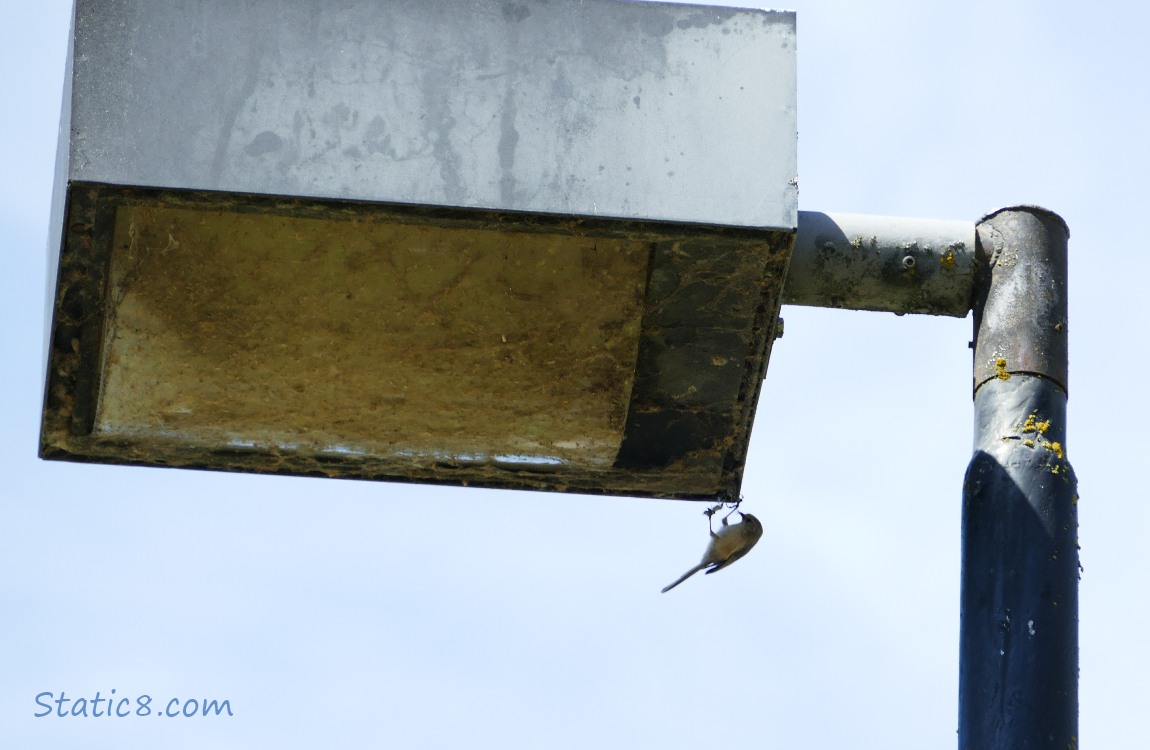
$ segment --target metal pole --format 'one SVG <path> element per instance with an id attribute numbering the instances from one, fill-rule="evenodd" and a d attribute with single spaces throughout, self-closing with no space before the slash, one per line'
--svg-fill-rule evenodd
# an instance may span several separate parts
<path id="1" fill-rule="evenodd" d="M 1076 479 L 1066 456 L 1067 346 L 1067 227 L 1060 217 L 1043 209 L 1016 206 L 990 214 L 978 224 L 978 255 L 981 271 L 974 302 L 975 338 L 974 381 L 975 443 L 963 493 L 959 715 L 959 749 L 964 750 L 1035 748 L 1077 749 L 1077 595 L 1079 574 L 1076 509 Z"/>
<path id="2" fill-rule="evenodd" d="M 885 216 L 799 211 L 796 240 L 783 291 L 783 304 L 963 317 L 969 313 L 974 280 L 975 230 L 974 222 Z"/>

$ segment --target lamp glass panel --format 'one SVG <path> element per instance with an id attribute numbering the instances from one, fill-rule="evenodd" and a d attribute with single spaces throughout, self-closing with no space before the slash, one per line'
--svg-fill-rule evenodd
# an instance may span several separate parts
<path id="1" fill-rule="evenodd" d="M 92 436 L 148 442 L 154 452 L 165 443 L 328 454 L 443 460 L 454 464 L 492 460 L 545 467 L 573 462 L 608 468 L 619 451 L 634 377 L 650 244 L 630 239 L 567 236 L 377 220 L 365 215 L 317 218 L 256 211 L 237 212 L 136 201 L 115 209 L 99 389 Z"/>

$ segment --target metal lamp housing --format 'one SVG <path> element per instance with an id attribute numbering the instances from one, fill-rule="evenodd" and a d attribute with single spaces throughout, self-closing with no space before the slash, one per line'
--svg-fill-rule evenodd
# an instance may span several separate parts
<path id="1" fill-rule="evenodd" d="M 455 1 L 76 0 L 67 75 L 51 238 L 47 380 L 39 454 L 49 459 L 710 500 L 738 494 L 759 387 L 766 369 L 797 226 L 794 13 L 600 0 L 579 3 Z"/>

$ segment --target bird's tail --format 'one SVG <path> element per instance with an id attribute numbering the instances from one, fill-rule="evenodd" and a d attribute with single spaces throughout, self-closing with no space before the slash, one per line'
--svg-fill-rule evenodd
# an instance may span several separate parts
<path id="1" fill-rule="evenodd" d="M 706 565 L 702 563 L 687 571 L 680 577 L 673 582 L 662 589 L 662 593 L 665 593 L 678 585 L 694 574 L 703 569 Z"/>

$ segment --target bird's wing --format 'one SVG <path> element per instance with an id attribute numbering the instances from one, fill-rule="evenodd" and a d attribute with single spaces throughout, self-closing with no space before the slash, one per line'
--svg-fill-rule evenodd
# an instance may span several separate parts
<path id="1" fill-rule="evenodd" d="M 715 564 L 710 569 L 706 570 L 706 574 L 710 574 L 718 571 L 726 567 L 745 556 L 749 551 L 751 547 L 746 547 L 735 552 L 726 559 Z"/>

